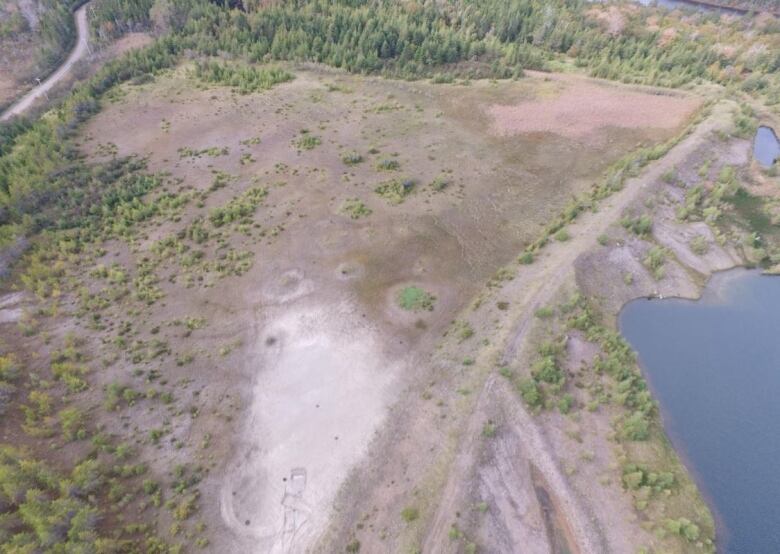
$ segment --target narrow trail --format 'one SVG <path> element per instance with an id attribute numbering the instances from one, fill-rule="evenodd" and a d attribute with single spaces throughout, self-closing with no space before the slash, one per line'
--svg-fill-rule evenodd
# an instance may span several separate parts
<path id="1" fill-rule="evenodd" d="M 13 117 L 21 115 L 31 107 L 37 99 L 46 94 L 71 71 L 73 65 L 84 57 L 88 51 L 88 28 L 86 11 L 90 3 L 85 3 L 74 14 L 77 31 L 77 38 L 76 43 L 65 62 L 61 65 L 45 80 L 31 90 L 0 115 L 0 121 L 7 121 Z"/>
<path id="2" fill-rule="evenodd" d="M 549 243 L 535 263 L 521 268 L 516 278 L 505 286 L 502 295 L 512 298 L 514 306 L 501 328 L 505 330 L 493 339 L 501 346 L 505 363 L 515 360 L 526 343 L 536 310 L 552 302 L 563 285 L 574 277 L 574 260 L 596 243 L 597 237 L 606 231 L 645 190 L 695 151 L 709 134 L 720 128 L 733 108 L 731 103 L 723 101 L 714 106 L 710 115 L 663 157 L 645 168 L 639 176 L 627 180 L 623 189 L 598 204 L 598 211 L 585 213 L 567 227 L 572 238 L 564 243 Z M 478 463 L 481 442 L 478 438 L 483 423 L 488 417 L 488 408 L 500 402 L 508 416 L 506 423 L 524 443 L 525 451 L 531 453 L 531 461 L 543 472 L 551 493 L 557 500 L 572 532 L 577 552 L 600 554 L 608 552 L 596 514 L 591 514 L 572 490 L 545 435 L 543 428 L 533 417 L 505 380 L 490 376 L 482 387 L 473 412 L 468 417 L 456 456 L 452 464 L 424 542 L 423 552 L 436 552 L 440 545 L 447 544 L 450 527 L 468 497 L 472 474 Z"/>

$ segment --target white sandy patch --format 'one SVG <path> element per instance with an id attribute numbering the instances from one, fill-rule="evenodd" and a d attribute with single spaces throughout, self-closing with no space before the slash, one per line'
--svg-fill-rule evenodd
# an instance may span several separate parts
<path id="1" fill-rule="evenodd" d="M 349 471 L 361 458 L 395 395 L 393 388 L 400 366 L 385 360 L 376 334 L 348 304 L 325 308 L 284 310 L 257 338 L 256 358 L 260 374 L 257 379 L 244 437 L 246 442 L 239 451 L 234 471 L 230 473 L 222 494 L 222 514 L 229 527 L 248 540 L 245 552 L 303 552 L 325 530 L 333 501 Z"/>
<path id="2" fill-rule="evenodd" d="M 24 292 L 8 293 L 0 297 L 0 323 L 13 323 L 18 322 L 22 318 L 24 311 L 20 304 L 24 299 Z"/>

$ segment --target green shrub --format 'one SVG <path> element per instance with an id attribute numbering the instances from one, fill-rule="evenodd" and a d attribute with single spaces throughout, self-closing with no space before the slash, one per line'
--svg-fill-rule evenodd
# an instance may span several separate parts
<path id="1" fill-rule="evenodd" d="M 266 68 L 259 68 L 247 65 L 236 65 L 212 61 L 210 62 L 199 62 L 195 64 L 194 75 L 205 82 L 230 86 L 235 88 L 238 92 L 245 94 L 269 89 L 277 84 L 293 80 L 293 75 L 283 69 L 274 67 Z"/>
<path id="2" fill-rule="evenodd" d="M 664 275 L 664 271 L 663 266 L 665 262 L 667 254 L 665 248 L 658 246 L 652 246 L 649 250 L 643 262 L 646 267 L 651 270 L 655 279 L 660 280 Z"/>
<path id="3" fill-rule="evenodd" d="M 561 414 L 568 414 L 571 410 L 574 405 L 574 399 L 571 394 L 565 393 L 559 400 L 557 405 L 559 410 Z"/>
<path id="4" fill-rule="evenodd" d="M 398 304 L 402 309 L 410 311 L 433 311 L 436 298 L 425 290 L 415 286 L 408 286 L 399 291 L 397 299 Z"/>
<path id="5" fill-rule="evenodd" d="M 700 256 L 704 255 L 708 252 L 709 248 L 709 244 L 707 240 L 704 236 L 700 235 L 696 235 L 689 240 L 689 246 L 692 252 Z"/>
<path id="6" fill-rule="evenodd" d="M 633 441 L 643 441 L 648 439 L 650 434 L 650 422 L 646 413 L 640 411 L 636 411 L 631 414 L 623 418 L 620 427 L 619 433 L 622 438 Z"/>
<path id="7" fill-rule="evenodd" d="M 216 227 L 220 227 L 236 221 L 245 219 L 252 215 L 260 204 L 268 194 L 267 189 L 260 187 L 254 187 L 249 189 L 237 197 L 232 199 L 224 206 L 212 209 L 209 215 L 209 221 Z"/>
<path id="8" fill-rule="evenodd" d="M 388 201 L 391 205 L 397 205 L 403 202 L 406 197 L 411 193 L 414 187 L 414 182 L 411 180 L 394 180 L 386 181 L 380 184 L 375 188 L 375 192 L 380 196 Z"/>
<path id="9" fill-rule="evenodd" d="M 435 191 L 438 192 L 442 191 L 449 186 L 449 180 L 444 176 L 440 175 L 433 179 L 434 180 L 430 183 L 430 187 Z"/>
<path id="10" fill-rule="evenodd" d="M 544 356 L 535 362 L 532 367 L 532 374 L 535 380 L 537 381 L 560 386 L 565 382 L 565 376 L 563 371 L 559 366 L 554 356 L 548 355 L 549 356 Z"/>
<path id="11" fill-rule="evenodd" d="M 309 134 L 305 134 L 305 135 L 298 139 L 295 144 L 301 150 L 312 150 L 321 143 L 321 139 L 315 136 Z"/>
<path id="12" fill-rule="evenodd" d="M 341 160 L 347 165 L 355 165 L 361 163 L 363 159 L 362 155 L 355 151 L 350 151 L 342 155 Z"/>
<path id="13" fill-rule="evenodd" d="M 678 180 L 678 176 L 676 170 L 670 169 L 662 174 L 661 178 L 665 183 L 670 184 L 675 184 Z"/>
<path id="14" fill-rule="evenodd" d="M 401 516 L 404 521 L 408 523 L 415 521 L 419 518 L 419 512 L 417 508 L 413 507 L 405 507 L 401 512 Z"/>
<path id="15" fill-rule="evenodd" d="M 448 73 L 436 73 L 431 79 L 431 83 L 436 84 L 449 84 L 454 82 L 454 78 L 452 74 Z"/>
<path id="16" fill-rule="evenodd" d="M 682 517 L 678 519 L 667 519 L 665 525 L 666 529 L 673 534 L 681 537 L 692 543 L 698 541 L 700 536 L 700 530 L 698 526 L 686 518 Z"/>
<path id="17" fill-rule="evenodd" d="M 18 364 L 15 358 L 11 355 L 2 355 L 0 358 L 0 381 L 14 382 L 18 378 L 19 372 Z"/>
<path id="18" fill-rule="evenodd" d="M 518 385 L 518 389 L 523 399 L 530 408 L 540 408 L 543 404 L 543 397 L 541 389 L 535 381 L 531 379 L 522 380 Z"/>
<path id="19" fill-rule="evenodd" d="M 651 217 L 645 214 L 636 218 L 632 218 L 627 216 L 621 219 L 621 225 L 625 228 L 631 231 L 636 235 L 641 236 L 645 236 L 649 234 L 652 229 L 653 222 Z"/>
<path id="20" fill-rule="evenodd" d="M 543 319 L 547 319 L 553 316 L 554 312 L 553 308 L 549 307 L 541 307 L 535 311 L 534 315 L 538 318 Z"/>
<path id="21" fill-rule="evenodd" d="M 399 169 L 400 165 L 397 160 L 389 159 L 383 159 L 378 162 L 376 166 L 377 169 L 383 171 L 394 171 Z"/>
<path id="22" fill-rule="evenodd" d="M 68 407 L 59 411 L 58 416 L 63 435 L 67 440 L 71 440 L 84 437 L 84 414 L 76 407 Z"/>
<path id="23" fill-rule="evenodd" d="M 359 198 L 348 198 L 341 207 L 341 212 L 347 215 L 352 219 L 356 220 L 371 215 L 372 210 L 365 205 Z"/>
<path id="24" fill-rule="evenodd" d="M 455 335 L 459 342 L 463 342 L 470 338 L 474 335 L 474 331 L 469 322 L 461 320 L 457 320 L 453 325 L 453 331 Z"/>

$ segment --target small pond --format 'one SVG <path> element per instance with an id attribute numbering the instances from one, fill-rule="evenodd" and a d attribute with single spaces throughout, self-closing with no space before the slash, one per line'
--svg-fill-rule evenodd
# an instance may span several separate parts
<path id="1" fill-rule="evenodd" d="M 672 10 L 674 9 L 693 10 L 707 13 L 716 12 L 723 14 L 728 14 L 741 15 L 744 11 L 727 7 L 713 6 L 684 0 L 635 0 L 637 3 L 648 6 L 656 5 L 662 7 Z"/>
<path id="2" fill-rule="evenodd" d="M 765 126 L 760 126 L 757 131 L 754 139 L 753 150 L 753 154 L 758 163 L 765 168 L 771 167 L 780 155 L 780 141 L 772 128 Z"/>
<path id="3" fill-rule="evenodd" d="M 780 277 L 764 276 L 754 271 L 734 270 L 714 276 L 699 301 L 675 299 L 659 300 L 636 300 L 627 304 L 620 314 L 620 330 L 637 352 L 645 375 L 660 405 L 666 430 L 702 490 L 716 516 L 718 531 L 718 551 L 734 554 L 780 554 L 780 363 Z"/>

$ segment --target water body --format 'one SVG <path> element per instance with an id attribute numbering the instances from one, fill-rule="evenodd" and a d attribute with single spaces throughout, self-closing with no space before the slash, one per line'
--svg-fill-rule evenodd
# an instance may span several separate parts
<path id="1" fill-rule="evenodd" d="M 713 6 L 682 0 L 634 0 L 638 3 L 647 6 L 658 6 L 672 10 L 676 9 L 693 10 L 708 13 L 716 13 L 738 15 L 745 13 L 743 10 L 733 8 Z"/>
<path id="2" fill-rule="evenodd" d="M 638 352 L 643 371 L 660 404 L 666 431 L 708 500 L 717 520 L 719 552 L 731 554 L 779 554 L 780 548 L 780 349 L 780 277 L 763 276 L 754 271 L 735 270 L 716 275 L 707 287 L 701 300 L 637 300 L 627 304 L 620 315 L 621 332 Z"/>
<path id="3" fill-rule="evenodd" d="M 780 141 L 772 128 L 764 126 L 760 126 L 757 131 L 754 139 L 753 150 L 754 157 L 763 167 L 767 168 L 771 167 L 780 156 Z"/>

